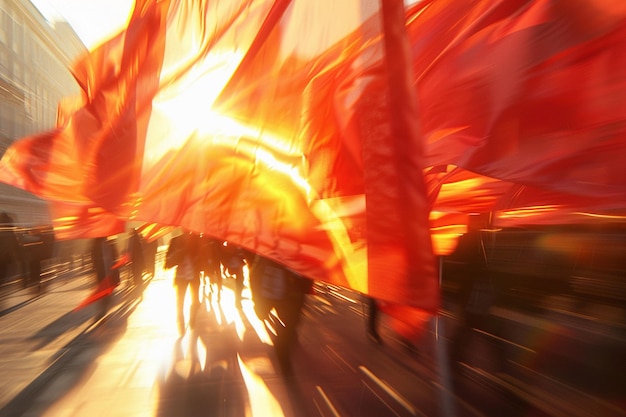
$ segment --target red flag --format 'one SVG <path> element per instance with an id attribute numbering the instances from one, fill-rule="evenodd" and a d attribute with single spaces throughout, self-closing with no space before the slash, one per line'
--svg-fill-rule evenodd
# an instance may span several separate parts
<path id="1" fill-rule="evenodd" d="M 415 342 L 427 334 L 429 323 L 433 316 L 430 312 L 404 305 L 393 303 L 381 303 L 380 310 L 388 315 L 388 323 L 395 333 L 401 336 L 408 341 Z"/>
<path id="2" fill-rule="evenodd" d="M 131 258 L 129 253 L 125 252 L 111 267 L 112 270 L 117 269 L 131 262 Z"/>
<path id="3" fill-rule="evenodd" d="M 427 144 L 428 165 L 452 164 L 492 178 L 561 192 L 558 203 L 567 203 L 568 196 L 584 196 L 593 206 L 595 198 L 610 198 L 625 208 L 626 168 L 622 162 L 626 156 L 624 136 L 626 132 L 626 55 L 626 7 L 621 2 L 499 1 L 458 2 L 445 0 L 430 2 L 429 7 L 416 6 L 408 26 L 415 54 L 414 66 L 424 138 Z"/>
<path id="4" fill-rule="evenodd" d="M 57 240 L 81 239 L 115 235 L 124 232 L 125 228 L 125 221 L 121 218 L 97 206 L 93 203 L 68 203 L 57 201 L 49 201 L 49 210 L 53 219 L 53 224 L 55 232 L 55 236 Z"/>
<path id="5" fill-rule="evenodd" d="M 137 1 L 136 15 L 126 31 L 80 59 L 74 66 L 73 72 L 83 91 L 83 98 L 67 100 L 59 105 L 58 129 L 17 141 L 7 150 L 0 164 L 0 179 L 32 192 L 50 202 L 57 239 L 85 238 L 110 235 L 124 230 L 123 224 L 132 213 L 134 202 L 133 194 L 136 190 L 145 136 L 145 119 L 149 116 L 151 80 L 158 79 L 159 52 L 158 37 L 152 42 L 148 33 L 161 25 L 167 6 L 161 2 L 147 6 Z"/>
<path id="6" fill-rule="evenodd" d="M 119 285 L 119 281 L 114 281 L 110 275 L 101 280 L 98 285 L 92 294 L 90 295 L 75 307 L 73 311 L 77 311 L 103 298 L 112 294 L 115 288 Z"/>
<path id="7" fill-rule="evenodd" d="M 155 223 L 145 223 L 137 228 L 138 231 L 146 241 L 151 242 L 164 236 L 173 231 L 176 228 L 172 226 L 165 226 Z"/>
<path id="8" fill-rule="evenodd" d="M 428 210 L 463 212 L 501 208 L 518 184 L 540 192 L 526 196 L 537 203 L 602 210 L 601 201 L 623 210 L 625 197 L 624 141 L 626 81 L 624 7 L 616 2 L 499 1 L 483 0 L 468 2 L 437 0 L 419 2 L 407 13 L 407 28 L 412 55 L 413 83 L 397 78 L 403 102 L 411 104 L 408 86 L 413 85 L 420 133 L 394 131 L 394 126 L 416 124 L 411 115 L 393 116 L 378 2 L 309 2 L 263 1 L 159 2 L 138 0 L 127 30 L 82 58 L 73 68 L 83 92 L 84 105 L 71 113 L 57 130 L 12 145 L 0 163 L 0 179 L 29 190 L 50 201 L 81 208 L 73 227 L 80 228 L 83 219 L 113 218 L 184 227 L 232 241 L 280 261 L 304 275 L 344 285 L 402 303 L 423 306 L 436 305 L 427 229 Z M 383 270 L 372 257 L 398 255 L 396 289 L 379 284 Z M 408 253 L 427 261 L 407 275 Z M 400 42 L 389 51 L 404 52 Z"/>

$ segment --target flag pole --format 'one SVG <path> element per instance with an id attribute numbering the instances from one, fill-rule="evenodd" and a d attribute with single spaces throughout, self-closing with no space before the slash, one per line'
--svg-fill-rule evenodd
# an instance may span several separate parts
<path id="1" fill-rule="evenodd" d="M 420 135 L 420 130 L 412 64 L 413 60 L 406 28 L 406 14 L 403 0 L 380 0 L 384 32 L 385 60 L 389 89 L 389 105 L 394 151 L 392 162 L 397 176 L 399 201 L 396 207 L 400 213 L 404 234 L 404 249 L 407 262 L 406 274 L 414 280 L 431 280 L 432 287 L 425 286 L 421 289 L 433 289 L 428 295 L 418 290 L 419 304 L 426 306 L 437 306 L 435 317 L 435 350 L 436 362 L 441 383 L 440 396 L 441 417 L 454 417 L 454 405 L 450 387 L 450 375 L 445 340 L 439 333 L 443 331 L 443 325 L 439 319 L 441 286 L 442 282 L 442 257 L 439 256 L 439 270 L 437 276 L 436 259 L 433 253 L 429 224 L 430 205 L 428 203 L 423 173 L 424 168 L 422 139 Z M 418 285 L 413 284 L 415 288 L 409 288 L 414 291 L 418 289 Z M 437 300 L 427 300 L 436 296 Z"/>
<path id="2" fill-rule="evenodd" d="M 435 317 L 435 354 L 437 367 L 441 381 L 440 398 L 441 415 L 445 417 L 451 417 L 455 415 L 453 398 L 452 397 L 452 388 L 450 370 L 450 360 L 447 351 L 447 342 L 444 336 L 444 327 L 443 320 L 440 320 L 439 311 Z M 443 256 L 439 256 L 439 286 L 442 287 L 443 263 Z"/>

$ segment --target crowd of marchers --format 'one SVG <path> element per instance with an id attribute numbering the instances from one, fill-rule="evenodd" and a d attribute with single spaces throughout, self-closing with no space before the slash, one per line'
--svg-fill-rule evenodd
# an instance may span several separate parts
<path id="1" fill-rule="evenodd" d="M 205 236 L 190 231 L 186 231 L 170 240 L 164 263 L 166 269 L 176 268 L 174 282 L 176 290 L 177 321 L 179 333 L 182 337 L 188 329 L 195 330 L 200 298 L 200 285 L 210 288 L 210 296 L 221 300 L 222 281 L 225 276 L 235 279 L 235 295 L 234 300 L 236 308 L 241 309 L 245 278 L 244 267 L 248 272 L 249 284 L 256 315 L 268 326 L 275 337 L 274 344 L 277 356 L 282 368 L 286 372 L 290 372 L 290 351 L 295 343 L 297 327 L 306 295 L 312 287 L 311 280 L 266 257 L 256 254 L 230 242 Z M 185 306 L 185 296 L 189 290 L 192 302 L 187 312 Z"/>

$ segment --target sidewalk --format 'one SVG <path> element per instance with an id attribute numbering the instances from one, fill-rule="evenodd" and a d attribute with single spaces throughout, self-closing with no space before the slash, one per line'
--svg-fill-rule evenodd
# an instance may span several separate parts
<path id="1" fill-rule="evenodd" d="M 95 321 L 98 306 L 92 305 L 75 312 L 72 310 L 93 291 L 95 286 L 95 279 L 91 271 L 81 271 L 58 279 L 40 292 L 33 288 L 29 288 L 15 292 L 2 300 L 2 308 L 4 313 L 0 318 L 0 371 L 3 377 L 0 381 L 0 415 L 14 415 L 11 410 L 23 399 L 27 399 L 45 384 L 49 375 L 54 371 L 56 364 L 61 363 L 73 344 L 83 336 L 100 324 Z M 113 313 L 122 306 L 128 293 L 128 288 L 121 288 L 114 296 L 110 313 Z"/>
<path id="2" fill-rule="evenodd" d="M 50 291 L 37 300 L 0 319 L 0 370 L 4 378 L 0 383 L 0 416 L 116 416 L 195 415 L 200 410 L 213 410 L 211 415 L 230 416 L 249 415 L 249 409 L 255 409 L 254 415 L 294 416 L 288 391 L 274 361 L 272 348 L 257 335 L 258 325 L 250 300 L 244 300 L 242 314 L 235 309 L 233 295 L 226 284 L 223 291 L 221 303 L 206 301 L 196 331 L 188 330 L 183 339 L 179 337 L 174 314 L 175 293 L 169 271 L 157 271 L 156 277 L 144 286 L 143 292 L 134 292 L 123 288 L 115 294 L 115 300 L 109 313 L 104 319 L 94 322 L 95 306 L 90 306 L 75 313 L 70 311 L 93 290 L 92 276 L 78 277 Z"/>
<path id="3" fill-rule="evenodd" d="M 553 337 L 559 335 L 553 327 L 540 326 L 528 316 L 515 317 L 510 309 L 497 312 L 509 331 L 506 341 L 510 349 L 524 350 L 526 356 L 510 355 L 506 374 L 492 367 L 488 335 L 479 337 L 449 392 L 446 381 L 437 374 L 438 350 L 431 333 L 411 348 L 401 342 L 387 326 L 381 326 L 382 346 L 367 340 L 362 305 L 351 292 L 337 288 L 308 297 L 298 332 L 298 345 L 293 355 L 294 374 L 287 377 L 280 373 L 269 335 L 255 315 L 246 289 L 241 311 L 234 308 L 233 279 L 225 279 L 221 303 L 206 297 L 195 329 L 179 337 L 175 317 L 175 293 L 172 272 L 157 270 L 155 277 L 138 290 L 123 283 L 116 291 L 108 316 L 96 322 L 97 306 L 71 311 L 94 290 L 93 273 L 83 274 L 50 287 L 39 297 L 0 317 L 0 416 L 183 417 L 206 415 L 221 417 L 259 416 L 286 417 L 341 416 L 377 417 L 382 415 L 413 416 L 443 416 L 444 405 L 453 404 L 460 415 L 519 415 L 518 406 L 525 403 L 525 415 L 584 416 L 626 416 L 622 398 L 605 389 L 580 391 L 576 380 L 556 380 L 552 371 L 568 370 L 562 363 L 540 361 L 552 352 L 526 335 L 543 328 Z M 442 335 L 451 331 L 451 315 L 442 315 Z M 564 350 L 574 345 L 566 341 Z"/>

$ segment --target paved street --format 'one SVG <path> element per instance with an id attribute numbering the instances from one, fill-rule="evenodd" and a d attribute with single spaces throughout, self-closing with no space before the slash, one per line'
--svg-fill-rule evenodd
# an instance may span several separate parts
<path id="1" fill-rule="evenodd" d="M 248 294 L 241 312 L 234 308 L 234 298 L 227 279 L 221 302 L 206 298 L 198 328 L 179 339 L 174 316 L 174 294 L 170 272 L 159 271 L 142 292 L 122 285 L 115 294 L 110 314 L 96 322 L 97 304 L 75 312 L 71 310 L 93 290 L 93 277 L 89 274 L 75 277 L 48 289 L 45 294 L 0 316 L 2 327 L 2 380 L 1 415 L 48 416 L 166 416 L 207 415 L 228 416 L 388 415 L 394 408 L 399 415 L 421 415 L 412 403 L 425 407 L 425 415 L 433 415 L 437 402 L 434 381 L 417 379 L 404 365 L 415 353 L 389 339 L 384 346 L 374 345 L 365 336 L 362 305 L 359 301 L 332 289 L 326 294 L 308 296 L 296 351 L 293 357 L 294 375 L 285 379 L 279 371 L 269 335 L 256 317 Z M 376 375 L 380 371 L 389 373 L 401 388 L 397 392 Z M 414 359 L 414 366 L 424 366 Z"/>
<path id="2" fill-rule="evenodd" d="M 434 343 L 430 334 L 414 347 L 404 345 L 384 323 L 380 331 L 385 344 L 379 346 L 366 338 L 362 302 L 353 292 L 333 287 L 319 286 L 316 293 L 307 296 L 296 349 L 292 358 L 293 376 L 281 375 L 269 336 L 256 316 L 248 292 L 241 311 L 234 308 L 233 281 L 226 280 L 221 302 L 205 297 L 197 328 L 180 339 L 175 321 L 174 290 L 170 271 L 157 270 L 156 276 L 140 290 L 123 284 L 116 290 L 108 315 L 103 320 L 95 320 L 98 305 L 92 305 L 76 312 L 71 311 L 93 290 L 93 274 L 86 272 L 57 282 L 36 298 L 22 294 L 23 300 L 5 300 L 4 312 L 0 319 L 0 367 L 3 377 L 0 381 L 0 416 L 130 416 L 275 416 L 298 417 L 321 416 L 520 416 L 567 415 L 565 405 L 555 402 L 544 404 L 536 398 L 521 399 L 494 387 L 493 375 L 472 366 L 465 364 L 460 376 L 453 377 L 438 371 L 445 362 L 440 354 L 443 345 Z M 605 402 L 600 415 L 620 416 L 624 410 Z M 590 415 L 582 411 L 571 415 Z"/>
<path id="3" fill-rule="evenodd" d="M 87 274 L 57 284 L 43 295 L 21 305 L 2 317 L 2 389 L 2 415 L 49 416 L 88 415 L 92 416 L 215 415 L 225 416 L 266 415 L 303 416 L 329 412 L 354 415 L 371 400 L 368 387 L 358 380 L 376 377 L 365 367 L 352 365 L 350 356 L 365 349 L 374 353 L 381 348 L 366 341 L 359 302 L 343 303 L 355 323 L 347 328 L 362 346 L 354 352 L 338 352 L 337 348 L 322 342 L 338 337 L 332 330 L 336 323 L 329 321 L 327 327 L 313 325 L 316 316 L 337 313 L 331 303 L 318 296 L 309 296 L 294 362 L 294 378 L 287 380 L 280 374 L 269 336 L 254 314 L 251 301 L 246 298 L 241 312 L 234 308 L 234 300 L 227 281 L 220 304 L 206 298 L 198 328 L 179 339 L 174 316 L 174 294 L 170 273 L 160 270 L 143 291 L 123 286 L 116 292 L 109 316 L 96 322 L 97 304 L 75 312 L 71 310 L 93 290 L 93 277 Z M 369 415 L 377 415 L 375 410 L 388 407 L 378 400 Z"/>

